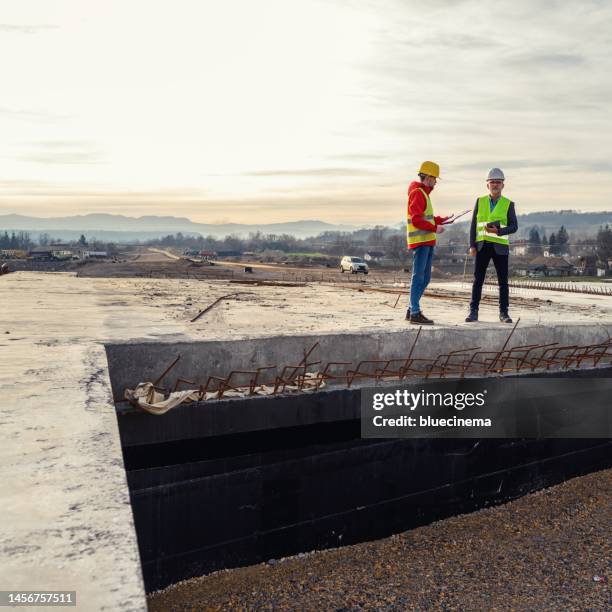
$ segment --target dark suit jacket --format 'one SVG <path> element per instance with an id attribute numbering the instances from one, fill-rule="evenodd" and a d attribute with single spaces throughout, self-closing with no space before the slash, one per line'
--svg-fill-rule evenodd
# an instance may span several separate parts
<path id="1" fill-rule="evenodd" d="M 511 201 L 508 212 L 508 223 L 506 228 L 501 228 L 498 235 L 502 236 L 515 233 L 518 229 L 518 225 L 515 210 L 514 202 Z M 478 200 L 476 200 L 471 222 L 470 231 L 470 247 L 475 247 L 480 251 L 485 243 L 484 241 L 476 242 L 477 215 L 478 211 Z M 505 255 L 509 254 L 509 246 L 501 244 L 489 242 L 488 244 L 493 244 L 496 254 Z"/>

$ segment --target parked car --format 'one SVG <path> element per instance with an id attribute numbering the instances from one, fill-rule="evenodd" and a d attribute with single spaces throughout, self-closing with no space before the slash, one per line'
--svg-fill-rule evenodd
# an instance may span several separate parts
<path id="1" fill-rule="evenodd" d="M 363 259 L 359 257 L 349 256 L 344 256 L 340 263 L 340 270 L 343 274 L 346 270 L 354 274 L 361 272 L 368 275 L 369 269 L 367 263 Z"/>

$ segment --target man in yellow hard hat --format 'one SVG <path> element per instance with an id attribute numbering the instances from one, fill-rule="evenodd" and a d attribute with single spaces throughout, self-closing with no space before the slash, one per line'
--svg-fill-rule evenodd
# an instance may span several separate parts
<path id="1" fill-rule="evenodd" d="M 444 231 L 443 223 L 450 218 L 434 216 L 430 195 L 440 177 L 440 166 L 432 161 L 424 161 L 418 171 L 419 181 L 413 181 L 410 185 L 408 191 L 407 236 L 408 249 L 414 254 L 410 293 L 410 305 L 406 317 L 412 324 L 431 325 L 435 322 L 423 314 L 420 307 L 420 300 L 430 280 L 431 276 L 433 253 L 436 242 L 436 235 Z"/>

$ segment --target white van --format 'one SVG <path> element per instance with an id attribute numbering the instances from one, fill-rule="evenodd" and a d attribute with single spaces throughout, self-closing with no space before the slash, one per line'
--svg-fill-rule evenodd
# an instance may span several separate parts
<path id="1" fill-rule="evenodd" d="M 349 256 L 344 256 L 340 263 L 340 270 L 343 274 L 345 271 L 349 271 L 353 274 L 361 272 L 368 275 L 369 269 L 367 263 L 363 259 L 359 257 Z"/>

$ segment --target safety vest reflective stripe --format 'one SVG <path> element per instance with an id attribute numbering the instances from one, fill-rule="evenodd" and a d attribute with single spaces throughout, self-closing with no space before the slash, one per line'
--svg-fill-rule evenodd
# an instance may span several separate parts
<path id="1" fill-rule="evenodd" d="M 413 225 L 409 216 L 407 222 L 407 236 L 408 244 L 411 245 L 433 241 L 437 238 L 435 232 L 420 229 Z M 428 194 L 423 189 L 419 188 L 419 189 L 426 199 L 426 208 L 424 212 L 423 219 L 432 224 L 435 224 L 434 211 Z"/>
<path id="2" fill-rule="evenodd" d="M 483 196 L 478 199 L 477 222 L 477 229 L 476 242 L 483 241 L 496 243 L 505 245 L 509 245 L 509 236 L 500 236 L 491 232 L 486 229 L 487 224 L 497 222 L 500 228 L 506 228 L 508 223 L 508 212 L 510 204 L 510 200 L 502 195 L 491 211 L 489 196 Z"/>
<path id="3" fill-rule="evenodd" d="M 482 240 L 486 240 L 488 236 L 494 238 L 501 243 L 509 244 L 509 236 L 500 236 L 487 231 L 486 226 L 488 222 L 477 222 L 477 227 L 478 229 L 477 236 L 480 236 Z M 499 227 L 504 229 L 507 225 L 500 222 Z"/>
<path id="4" fill-rule="evenodd" d="M 484 222 L 477 222 L 477 227 L 487 227 L 485 226 L 489 223 L 486 221 L 482 221 Z M 507 224 L 501 223 L 500 221 L 500 227 L 507 227 Z"/>
<path id="5" fill-rule="evenodd" d="M 434 215 L 430 215 L 424 214 L 423 217 L 423 219 L 431 223 L 435 223 L 435 220 Z M 408 222 L 411 226 L 412 224 L 410 217 L 409 219 L 408 217 Z"/>
<path id="6" fill-rule="evenodd" d="M 420 236 L 432 233 L 428 230 L 423 230 L 418 229 L 408 232 L 409 237 L 410 236 Z"/>
<path id="7" fill-rule="evenodd" d="M 509 239 L 505 236 L 500 236 L 496 234 L 485 231 L 477 233 L 476 241 L 487 241 L 494 242 L 502 244 L 509 244 Z"/>

